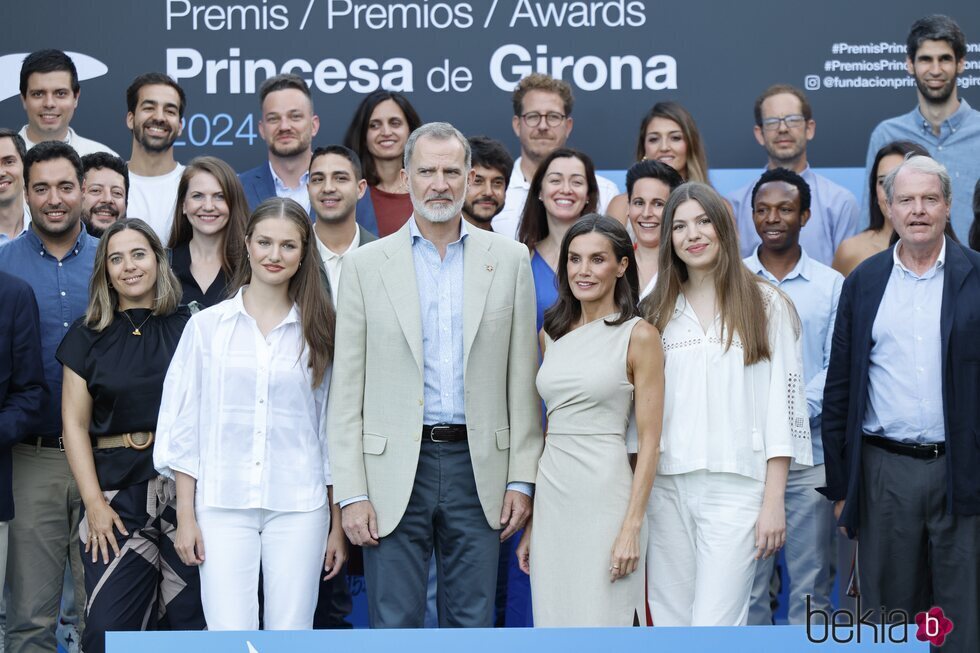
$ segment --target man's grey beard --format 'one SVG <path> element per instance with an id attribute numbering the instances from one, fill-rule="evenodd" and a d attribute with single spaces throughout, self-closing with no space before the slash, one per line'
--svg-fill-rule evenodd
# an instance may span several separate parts
<path id="1" fill-rule="evenodd" d="M 456 216 L 460 214 L 465 200 L 465 188 L 464 195 L 458 199 L 449 207 L 445 209 L 434 209 L 427 206 L 415 196 L 410 183 L 409 185 L 409 193 L 413 208 L 416 214 L 433 223 L 442 223 L 447 222 Z"/>

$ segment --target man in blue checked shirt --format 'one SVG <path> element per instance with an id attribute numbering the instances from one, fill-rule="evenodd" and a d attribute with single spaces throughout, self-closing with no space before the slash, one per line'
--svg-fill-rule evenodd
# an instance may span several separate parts
<path id="1" fill-rule="evenodd" d="M 761 243 L 744 262 L 755 273 L 770 281 L 791 298 L 802 321 L 803 365 L 813 447 L 813 466 L 789 471 L 785 500 L 787 528 L 785 559 L 789 580 L 789 623 L 805 624 L 805 600 L 809 594 L 811 607 L 832 610 L 830 598 L 833 583 L 832 566 L 835 531 L 831 506 L 815 489 L 825 483 L 825 471 L 821 438 L 821 418 L 823 394 L 833 330 L 843 278 L 838 272 L 810 258 L 800 245 L 800 232 L 810 217 L 811 189 L 800 175 L 784 168 L 775 168 L 764 173 L 751 190 L 752 218 Z M 757 572 L 752 594 L 748 624 L 773 624 L 769 588 L 775 557 L 757 561 Z"/>

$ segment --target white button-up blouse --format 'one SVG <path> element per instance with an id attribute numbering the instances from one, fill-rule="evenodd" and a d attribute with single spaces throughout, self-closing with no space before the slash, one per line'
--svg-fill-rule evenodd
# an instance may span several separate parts
<path id="1" fill-rule="evenodd" d="M 281 511 L 311 511 L 327 502 L 326 486 L 331 484 L 324 417 L 330 376 L 313 389 L 298 308 L 294 305 L 284 320 L 265 337 L 243 306 L 241 289 L 236 296 L 193 316 L 185 328 L 165 380 L 154 449 L 154 465 L 160 473 L 172 478 L 177 470 L 198 479 L 196 502 L 213 508 L 260 508 Z"/>
<path id="2" fill-rule="evenodd" d="M 744 363 L 742 342 L 737 332 L 728 351 L 719 314 L 705 334 L 693 309 L 682 294 L 678 297 L 673 314 L 662 335 L 665 358 L 665 389 L 664 418 L 658 474 L 678 474 L 699 470 L 734 473 L 764 482 L 768 458 L 789 456 L 796 465 L 812 465 L 812 455 L 799 330 L 786 298 L 769 285 L 761 285 L 766 309 L 771 358 L 746 367 Z"/>

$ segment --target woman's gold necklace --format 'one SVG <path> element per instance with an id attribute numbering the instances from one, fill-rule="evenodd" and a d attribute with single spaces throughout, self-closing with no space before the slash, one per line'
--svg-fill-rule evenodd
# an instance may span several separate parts
<path id="1" fill-rule="evenodd" d="M 130 323 L 133 327 L 133 332 L 132 330 L 131 335 L 138 336 L 142 336 L 140 329 L 149 319 L 153 315 L 152 311 L 140 324 L 139 326 L 136 325 L 125 311 L 121 311 L 122 313 Z"/>

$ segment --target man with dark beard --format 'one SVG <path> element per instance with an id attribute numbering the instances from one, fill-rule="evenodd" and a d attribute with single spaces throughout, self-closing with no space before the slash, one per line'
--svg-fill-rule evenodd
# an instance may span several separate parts
<path id="1" fill-rule="evenodd" d="M 478 228 L 492 231 L 491 221 L 504 207 L 506 192 L 513 169 L 513 159 L 502 143 L 485 136 L 475 136 L 468 139 L 472 152 L 472 165 L 475 175 L 473 182 L 468 185 L 467 193 L 462 212 L 464 220 Z"/>
<path id="2" fill-rule="evenodd" d="M 126 218 L 129 187 L 128 169 L 125 162 L 119 157 L 103 152 L 83 156 L 81 160 L 83 171 L 82 194 L 82 220 L 89 234 L 98 238 L 114 222 Z"/>
<path id="3" fill-rule="evenodd" d="M 145 73 L 135 79 L 126 91 L 127 109 L 126 123 L 132 134 L 132 154 L 128 163 L 130 184 L 129 213 L 149 223 L 163 242 L 168 242 L 174 215 L 178 185 L 184 166 L 176 162 L 173 155 L 173 145 L 182 132 L 182 120 L 186 106 L 186 97 L 182 88 L 168 75 L 161 73 Z"/>
<path id="4" fill-rule="evenodd" d="M 239 175 L 249 204 L 253 209 L 264 200 L 276 196 L 294 199 L 310 212 L 311 204 L 307 186 L 312 155 L 312 140 L 319 128 L 319 120 L 314 111 L 310 90 L 303 79 L 293 74 L 282 74 L 268 78 L 259 89 L 261 116 L 258 129 L 268 148 L 268 160 L 258 166 Z"/>
<path id="5" fill-rule="evenodd" d="M 913 141 L 925 147 L 931 156 L 945 166 L 952 180 L 951 222 L 955 232 L 962 240 L 967 236 L 973 217 L 971 210 L 973 188 L 980 174 L 980 158 L 976 153 L 980 140 L 980 113 L 969 105 L 965 99 L 958 98 L 957 78 L 965 70 L 966 38 L 957 23 L 946 15 L 931 15 L 918 20 L 913 24 L 907 39 L 907 70 L 915 80 L 918 102 L 911 112 L 884 121 L 877 126 L 871 135 L 866 161 L 866 172 L 870 168 L 879 149 L 890 142 L 901 140 Z M 867 197 L 863 203 L 866 212 L 868 206 Z"/>

